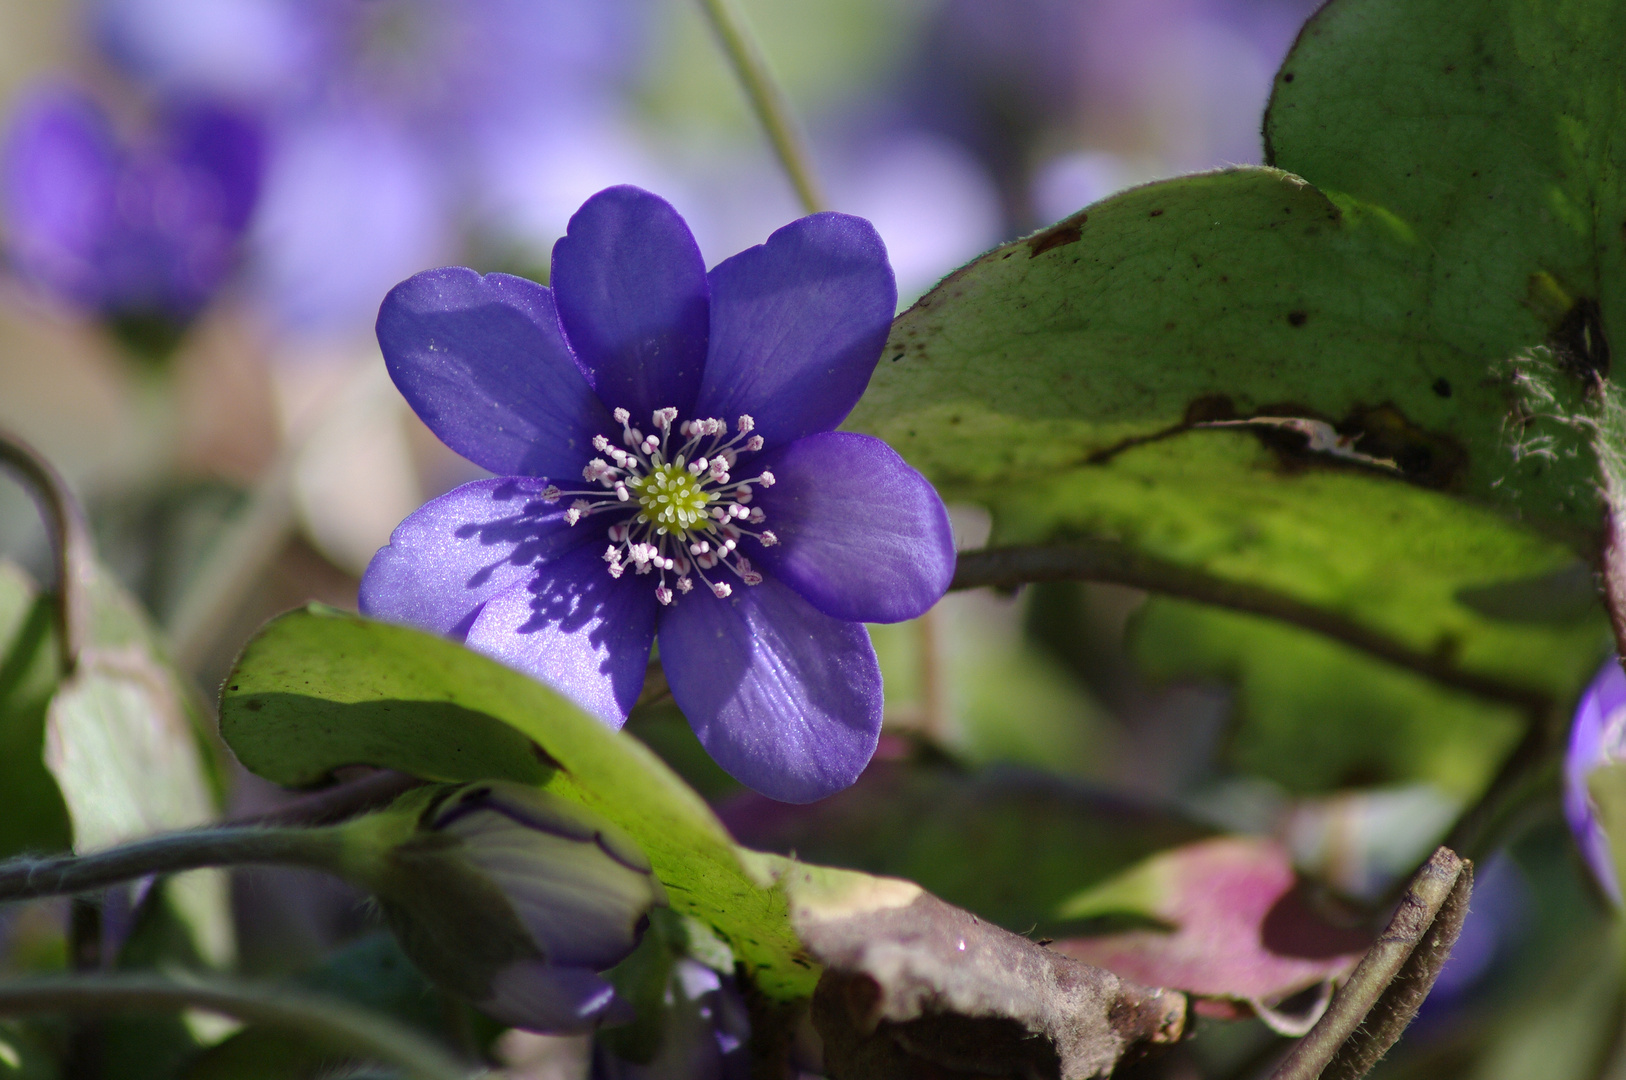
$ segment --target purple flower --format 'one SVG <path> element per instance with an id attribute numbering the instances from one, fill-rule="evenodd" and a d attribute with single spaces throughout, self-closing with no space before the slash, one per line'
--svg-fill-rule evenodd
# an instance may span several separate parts
<path id="1" fill-rule="evenodd" d="M 251 284 L 279 327 L 303 335 L 347 335 L 372 316 L 379 294 L 416 268 L 448 259 L 463 235 L 525 266 L 561 232 L 567 211 L 600 185 L 589 181 L 632 140 L 620 100 L 643 54 L 653 8 L 642 0 L 180 0 L 89 0 L 89 22 L 103 50 L 123 71 L 145 86 L 249 100 L 267 116 L 270 144 L 265 210 L 250 238 Z"/>
<path id="2" fill-rule="evenodd" d="M 1594 770 L 1626 761 L 1626 674 L 1616 658 L 1606 662 L 1581 699 L 1573 723 L 1564 766 L 1564 810 L 1580 849 L 1598 882 L 1617 906 L 1622 903 L 1621 888 L 1616 876 L 1610 840 L 1599 821 L 1588 788 L 1588 778 Z"/>
<path id="3" fill-rule="evenodd" d="M 587 1030 L 600 1023 L 630 1020 L 631 1008 L 599 974 L 627 957 L 644 935 L 651 906 L 665 904 L 664 893 L 646 858 L 633 842 L 608 822 L 553 794 L 513 783 L 492 781 L 462 787 L 429 808 L 413 837 L 393 847 L 381 868 L 367 876 L 405 951 L 425 973 L 475 1002 L 484 1011 L 508 1025 L 555 1033 Z"/>
<path id="4" fill-rule="evenodd" d="M 517 277 L 447 268 L 421 273 L 391 290 L 380 311 L 377 334 L 394 381 L 415 410 L 446 444 L 499 477 L 466 485 L 426 505 L 402 523 L 368 568 L 359 593 L 363 612 L 450 635 L 553 686 L 617 727 L 639 695 L 654 641 L 675 700 L 714 759 L 743 783 L 784 802 L 809 802 L 853 783 L 875 748 L 882 708 L 880 672 L 863 623 L 900 621 L 920 615 L 945 592 L 955 559 L 945 508 L 928 482 L 878 439 L 834 431 L 866 387 L 889 329 L 897 294 L 883 244 L 868 222 L 835 212 L 806 216 L 707 272 L 687 225 L 668 203 L 635 187 L 615 187 L 589 198 L 553 250 L 551 290 Z"/>
<path id="5" fill-rule="evenodd" d="M 148 319 L 182 327 L 210 300 L 235 266 L 240 241 L 256 201 L 261 173 L 260 133 L 250 121 L 225 108 L 198 101 L 172 103 L 139 139 L 121 140 L 105 112 L 85 94 L 60 85 L 37 88 L 16 111 L 4 146 L 0 194 L 7 228 L 9 261 L 17 273 L 69 304 L 111 321 Z"/>

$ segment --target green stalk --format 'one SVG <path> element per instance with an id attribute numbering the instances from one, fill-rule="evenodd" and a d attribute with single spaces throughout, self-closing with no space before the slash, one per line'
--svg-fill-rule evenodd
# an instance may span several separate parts
<path id="1" fill-rule="evenodd" d="M 90 892 L 153 874 L 166 874 L 199 868 L 245 864 L 306 866 L 341 874 L 346 868 L 346 842 L 341 828 L 288 828 L 220 827 L 157 836 L 93 854 L 39 858 L 26 856 L 0 862 L 0 902 Z"/>
<path id="2" fill-rule="evenodd" d="M 416 1080 L 466 1080 L 481 1073 L 455 1060 L 446 1051 L 409 1028 L 340 999 L 212 977 L 171 977 L 142 972 L 38 977 L 0 983 L 0 1015 L 52 1013 L 95 1013 L 202 1009 L 231 1016 L 246 1023 L 282 1028 L 339 1053 L 398 1066 Z"/>
<path id="3" fill-rule="evenodd" d="M 819 212 L 828 206 L 816 181 L 807 146 L 794 119 L 793 111 L 785 94 L 774 78 L 759 44 L 751 32 L 747 21 L 734 0 L 699 0 L 778 158 L 807 213 Z"/>

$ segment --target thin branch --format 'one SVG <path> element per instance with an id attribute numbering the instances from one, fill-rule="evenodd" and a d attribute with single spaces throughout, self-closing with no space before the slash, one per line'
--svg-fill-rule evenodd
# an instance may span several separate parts
<path id="1" fill-rule="evenodd" d="M 408 1027 L 337 998 L 303 991 L 294 992 L 214 977 L 173 977 L 144 973 L 107 974 L 41 977 L 0 983 L 0 1015 L 178 1010 L 202 1009 L 231 1016 L 242 1021 L 286 1029 L 339 1053 L 395 1065 L 417 1080 L 463 1080 L 481 1074 Z"/>
<path id="2" fill-rule="evenodd" d="M 739 79 L 764 130 L 807 213 L 815 213 L 827 207 L 815 177 L 808 148 L 795 121 L 788 99 L 774 78 L 764 55 L 735 0 L 699 0 L 709 19 Z"/>
<path id="3" fill-rule="evenodd" d="M 961 552 L 951 589 L 964 589 L 1048 581 L 1077 580 L 1125 585 L 1206 604 L 1266 616 L 1319 634 L 1450 687 L 1487 699 L 1517 706 L 1538 723 L 1553 708 L 1550 698 L 1540 692 L 1462 669 L 1436 655 L 1423 652 L 1344 617 L 1259 586 L 1229 581 L 1138 552 L 1124 544 L 1088 539 L 1065 546 L 1008 547 Z"/>
<path id="4" fill-rule="evenodd" d="M 10 468 L 34 498 L 46 522 L 52 545 L 56 575 L 55 599 L 61 644 L 61 676 L 65 679 L 72 675 L 85 640 L 89 609 L 83 593 L 83 584 L 94 561 L 94 549 L 82 509 L 60 475 L 45 457 L 14 433 L 0 429 L 0 463 Z"/>
<path id="5" fill-rule="evenodd" d="M 285 829 L 225 826 L 161 835 L 89 855 L 67 855 L 44 858 L 25 856 L 0 862 L 0 902 L 88 892 L 154 874 L 166 874 L 205 867 L 248 864 L 308 866 L 338 873 L 343 850 L 338 833 L 330 829 Z"/>

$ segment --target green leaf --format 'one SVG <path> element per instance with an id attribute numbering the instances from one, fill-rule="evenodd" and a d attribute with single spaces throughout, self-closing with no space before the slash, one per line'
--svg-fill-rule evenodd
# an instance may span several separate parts
<path id="1" fill-rule="evenodd" d="M 1599 513 L 1585 436 L 1563 423 L 1536 421 L 1510 435 L 1516 395 L 1505 360 L 1542 337 L 1534 332 L 1488 353 L 1435 336 L 1419 241 L 1380 215 L 1351 213 L 1294 176 L 1269 169 L 1240 169 L 1155 184 L 1114 197 L 1034 237 L 995 250 L 953 275 L 898 319 L 872 384 L 848 426 L 885 437 L 951 499 L 981 502 L 994 512 L 994 547 L 1108 540 L 1178 568 L 1268 590 L 1462 667 L 1545 695 L 1569 696 L 1584 682 L 1603 636 L 1596 603 L 1562 626 L 1507 620 L 1464 600 L 1482 590 L 1566 572 L 1595 544 Z M 1551 441 L 1552 456 L 1524 452 L 1537 436 Z"/>
<path id="2" fill-rule="evenodd" d="M 1427 290 L 1428 306 L 1419 312 L 1423 334 L 1489 361 L 1550 338 L 1572 375 L 1561 384 L 1570 403 L 1584 384 L 1575 369 L 1626 328 L 1626 189 L 1623 184 L 1626 71 L 1618 45 L 1626 38 L 1626 4 L 1616 0 L 1535 3 L 1528 0 L 1459 4 L 1445 0 L 1335 0 L 1313 16 L 1278 74 L 1264 129 L 1272 163 L 1302 175 L 1340 203 L 1417 237 L 1411 271 Z M 1523 500 L 1541 514 L 1532 491 Z M 1587 344 L 1586 331 L 1604 335 Z"/>
<path id="3" fill-rule="evenodd" d="M 1315 794 L 1343 788 L 1427 782 L 1462 804 L 1478 796 L 1522 733 L 1522 720 L 1516 708 L 1497 706 L 1378 661 L 1322 637 L 1258 617 L 1155 598 L 1138 613 L 1131 627 L 1131 647 L 1148 677 L 1167 681 L 1196 678 L 1224 681 L 1235 687 L 1231 732 L 1224 747 L 1228 765 L 1236 771 L 1268 778 L 1294 794 Z"/>
<path id="4" fill-rule="evenodd" d="M 536 784 L 586 805 L 625 829 L 642 846 L 667 889 L 673 907 L 715 928 L 748 967 L 762 992 L 784 1000 L 809 996 L 816 978 L 786 920 L 784 895 L 748 869 L 728 835 L 703 801 L 635 738 L 609 729 L 539 682 L 461 646 L 426 633 L 314 606 L 274 620 L 247 646 L 225 684 L 221 705 L 221 733 L 247 769 L 278 783 L 297 787 L 317 783 L 342 764 L 366 764 L 394 768 L 437 781 L 503 778 Z"/>
<path id="5" fill-rule="evenodd" d="M 89 613 L 87 639 L 82 645 L 73 676 L 58 687 L 47 711 L 44 756 L 70 813 L 76 852 L 100 850 L 137 837 L 204 824 L 215 817 L 217 795 L 200 739 L 193 691 L 167 661 L 142 610 L 102 566 L 81 568 L 83 593 Z M 196 871 L 176 877 L 169 885 L 170 896 L 192 929 L 200 953 L 216 966 L 226 964 L 234 950 L 225 877 L 220 871 Z"/>
<path id="6" fill-rule="evenodd" d="M 29 577 L 11 563 L 0 561 L 0 790 L 6 793 L 6 813 L 0 816 L 0 858 L 22 853 L 66 850 L 71 844 L 71 830 L 63 798 L 41 755 L 47 705 L 56 686 L 60 663 L 55 632 L 55 612 L 50 597 L 38 595 Z"/>

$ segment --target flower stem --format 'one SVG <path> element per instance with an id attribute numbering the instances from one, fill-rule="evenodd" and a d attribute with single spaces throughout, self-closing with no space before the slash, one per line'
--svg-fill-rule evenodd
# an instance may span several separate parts
<path id="1" fill-rule="evenodd" d="M 270 988 L 216 977 L 172 977 L 142 972 L 40 977 L 0 983 L 0 1015 L 141 1011 L 167 1011 L 197 1008 L 225 1014 L 248 1023 L 267 1025 L 294 1032 L 333 1050 L 397 1066 L 416 1080 L 461 1080 L 478 1074 L 418 1033 L 387 1018 L 324 995 Z"/>
<path id="2" fill-rule="evenodd" d="M 63 479 L 47 459 L 17 435 L 0 428 L 0 463 L 9 467 L 34 498 L 46 520 L 52 545 L 56 575 L 55 599 L 61 644 L 61 678 L 72 676 L 84 640 L 88 609 L 82 586 L 88 568 L 94 558 L 94 550 L 82 510 Z"/>
<path id="3" fill-rule="evenodd" d="M 1450 953 L 1466 915 L 1472 880 L 1472 865 L 1441 847 L 1416 875 L 1385 932 L 1381 934 L 1309 1033 L 1292 1048 L 1270 1080 L 1314 1080 L 1324 1076 L 1363 1077 L 1396 1041 L 1428 993 Z"/>
<path id="4" fill-rule="evenodd" d="M 26 856 L 0 862 L 0 902 L 95 891 L 127 880 L 206 867 L 243 864 L 300 865 L 339 873 L 344 849 L 338 829 L 219 827 L 157 836 L 93 854 L 39 858 Z"/>
<path id="5" fill-rule="evenodd" d="M 763 53 L 735 0 L 700 0 L 702 8 L 709 19 L 727 55 L 778 158 L 807 213 L 820 212 L 827 205 L 815 177 L 808 148 L 795 122 L 788 99 L 774 78 Z"/>

